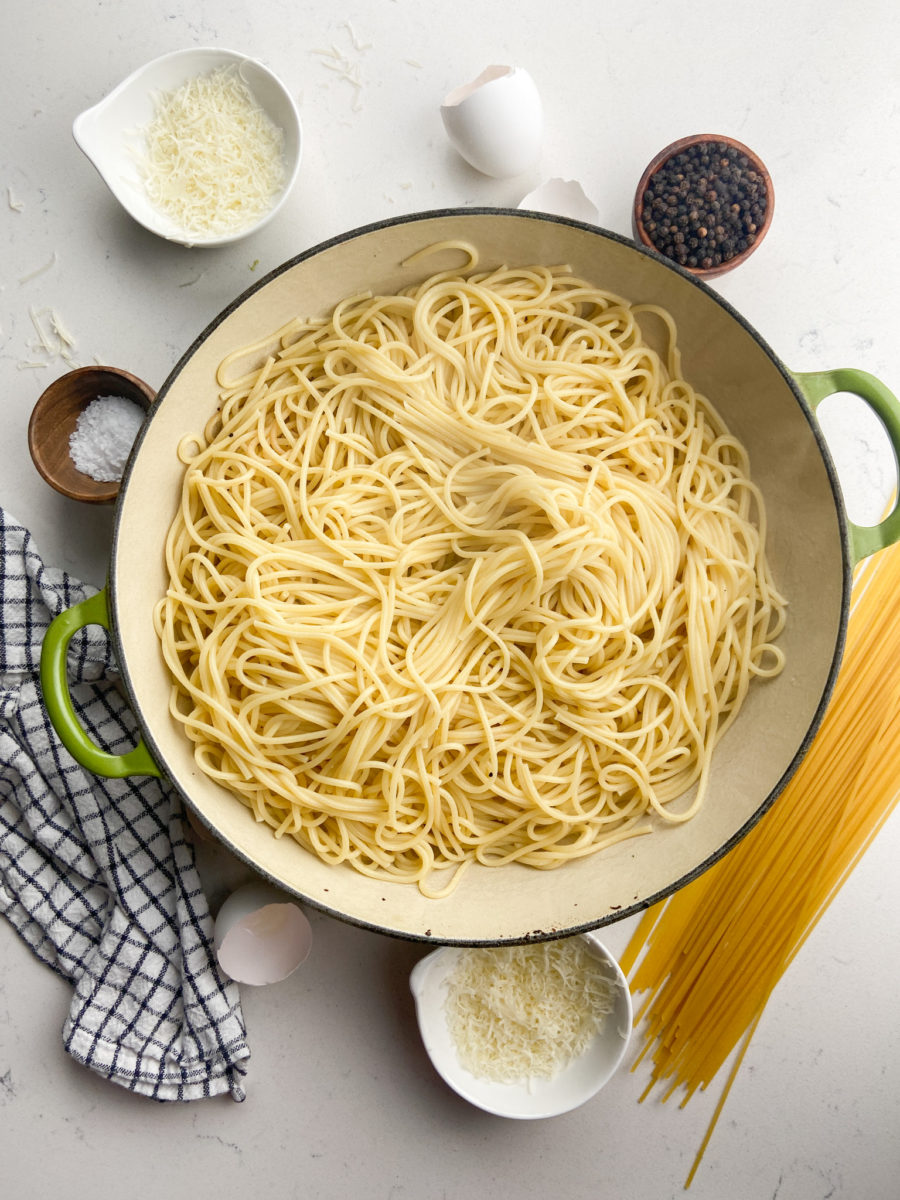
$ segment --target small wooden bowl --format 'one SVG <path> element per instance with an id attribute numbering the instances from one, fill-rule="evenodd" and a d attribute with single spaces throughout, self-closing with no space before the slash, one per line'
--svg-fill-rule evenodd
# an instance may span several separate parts
<path id="1" fill-rule="evenodd" d="M 42 393 L 33 410 L 28 427 L 29 449 L 36 468 L 47 483 L 64 496 L 87 503 L 102 504 L 114 502 L 120 489 L 120 481 L 97 481 L 76 468 L 69 454 L 69 441 L 81 412 L 96 398 L 109 395 L 122 396 L 148 411 L 156 396 L 155 391 L 135 376 L 121 369 L 110 367 L 82 367 L 67 373 L 56 380 Z"/>
<path id="2" fill-rule="evenodd" d="M 741 142 L 727 136 L 715 134 L 699 134 L 678 139 L 667 146 L 652 159 L 642 175 L 635 194 L 632 217 L 633 232 L 635 240 L 694 276 L 706 279 L 721 275 L 744 263 L 762 242 L 771 224 L 774 210 L 774 192 L 769 172 L 757 155 Z M 643 225 L 644 198 L 650 179 L 673 156 L 686 149 L 704 143 L 718 143 L 734 148 L 749 159 L 755 171 L 761 176 L 766 188 L 766 208 L 763 223 L 757 230 L 754 242 L 743 251 L 721 263 L 709 268 L 691 267 L 663 254 L 654 245 Z"/>

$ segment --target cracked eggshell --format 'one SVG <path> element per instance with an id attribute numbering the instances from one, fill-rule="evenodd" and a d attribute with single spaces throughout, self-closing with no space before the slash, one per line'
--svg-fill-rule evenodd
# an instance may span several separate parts
<path id="1" fill-rule="evenodd" d="M 522 68 L 502 65 L 490 65 L 473 81 L 450 92 L 446 97 L 441 108 L 442 119 L 451 144 L 469 164 L 484 174 L 498 178 L 506 178 L 518 175 L 534 166 L 540 155 L 543 126 L 543 111 L 539 92 L 530 74 Z"/>
<path id="2" fill-rule="evenodd" d="M 259 985 L 281 981 L 294 972 L 307 958 L 312 946 L 312 930 L 309 922 L 299 905 L 274 886 L 263 882 L 252 882 L 238 889 L 223 901 L 215 920 L 214 942 L 219 965 L 228 977 L 240 983 Z"/>
<path id="3" fill-rule="evenodd" d="M 591 224 L 597 224 L 599 220 L 599 211 L 585 193 L 581 184 L 576 180 L 566 180 L 559 178 L 551 178 L 523 198 L 517 208 L 542 212 L 570 218 Z"/>

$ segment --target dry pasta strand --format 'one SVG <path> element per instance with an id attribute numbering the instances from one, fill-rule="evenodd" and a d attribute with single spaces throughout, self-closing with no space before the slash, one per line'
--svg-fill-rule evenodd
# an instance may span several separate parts
<path id="1" fill-rule="evenodd" d="M 685 1102 L 712 1080 L 736 1049 L 736 1055 L 685 1186 L 690 1187 L 769 996 L 900 799 L 895 751 L 900 735 L 900 627 L 893 608 L 900 584 L 900 547 L 894 547 L 863 563 L 854 580 L 846 649 L 829 708 L 808 753 L 770 812 L 727 856 L 691 884 L 644 914 L 623 956 L 633 990 L 646 992 L 640 1014 L 644 1022 L 642 1049 L 634 1066 L 649 1056 L 652 1072 L 642 1100 L 656 1085 L 665 1085 L 664 1100 L 682 1087 Z"/>

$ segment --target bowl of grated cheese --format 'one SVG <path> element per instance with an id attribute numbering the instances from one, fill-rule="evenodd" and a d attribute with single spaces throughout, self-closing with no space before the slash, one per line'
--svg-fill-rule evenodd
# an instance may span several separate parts
<path id="1" fill-rule="evenodd" d="M 176 51 L 156 59 L 132 73 L 98 103 L 75 117 L 72 136 L 120 204 L 138 222 L 157 236 L 188 246 L 219 247 L 246 237 L 266 225 L 282 207 L 296 180 L 301 157 L 302 131 L 296 103 L 284 83 L 264 64 L 239 52 L 216 48 L 195 48 Z"/>
<path id="2" fill-rule="evenodd" d="M 560 1115 L 590 1100 L 612 1078 L 624 1057 L 632 1029 L 633 1011 L 628 983 L 616 959 L 594 933 L 510 946 L 444 947 L 427 955 L 414 966 L 410 979 L 422 1041 L 440 1077 L 464 1099 L 492 1114 L 517 1119 L 535 1119 Z"/>

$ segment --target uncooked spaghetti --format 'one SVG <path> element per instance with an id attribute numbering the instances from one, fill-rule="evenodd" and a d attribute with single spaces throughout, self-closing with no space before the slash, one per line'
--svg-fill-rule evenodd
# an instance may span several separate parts
<path id="1" fill-rule="evenodd" d="M 893 547 L 864 562 L 855 578 L 846 649 L 829 708 L 807 755 L 769 813 L 725 858 L 669 899 L 646 911 L 619 965 L 631 975 L 632 990 L 647 992 L 636 1020 L 644 1019 L 644 1043 L 638 1063 L 648 1055 L 653 1065 L 645 1096 L 659 1084 L 664 1099 L 681 1090 L 683 1106 L 697 1090 L 705 1088 L 732 1057 L 731 1069 L 685 1186 L 692 1181 L 750 1042 L 774 989 L 900 799 L 896 753 L 900 738 L 900 625 L 896 618 L 896 599 L 900 585 L 900 547 Z"/>
<path id="2" fill-rule="evenodd" d="M 446 894 L 468 863 L 553 868 L 655 827 L 689 820 L 703 802 L 713 747 L 739 710 L 752 679 L 780 671 L 784 603 L 773 584 L 765 552 L 765 514 L 743 449 L 708 402 L 682 378 L 673 321 L 662 309 L 630 304 L 556 267 L 440 273 L 399 294 L 350 296 L 325 319 L 295 319 L 263 346 L 238 349 L 220 366 L 221 407 L 205 432 L 181 444 L 186 468 L 180 508 L 167 540 L 168 593 L 157 610 L 157 628 L 173 679 L 172 711 L 194 743 L 197 763 L 282 836 L 291 836 L 328 863 L 347 863 L 365 874 L 416 883 L 428 895 Z M 655 326 L 669 344 L 664 355 L 651 348 L 642 326 Z"/>

